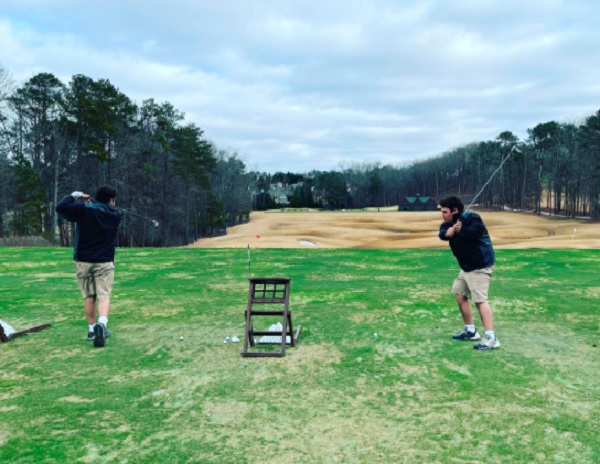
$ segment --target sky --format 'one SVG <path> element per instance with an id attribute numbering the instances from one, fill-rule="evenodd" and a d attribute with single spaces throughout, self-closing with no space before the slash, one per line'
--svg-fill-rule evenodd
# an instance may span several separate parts
<path id="1" fill-rule="evenodd" d="M 0 0 L 0 64 L 19 86 L 41 71 L 53 74 L 66 84 L 77 74 L 108 80 L 137 104 L 151 98 L 159 103 L 168 102 L 185 114 L 185 121 L 195 123 L 218 148 L 237 153 L 249 170 L 302 173 L 376 164 L 402 166 L 417 160 L 431 158 L 468 143 L 493 139 L 506 130 L 525 140 L 528 128 L 547 121 L 579 123 L 600 109 L 600 13 L 597 1 L 515 0 L 163 0 Z"/>

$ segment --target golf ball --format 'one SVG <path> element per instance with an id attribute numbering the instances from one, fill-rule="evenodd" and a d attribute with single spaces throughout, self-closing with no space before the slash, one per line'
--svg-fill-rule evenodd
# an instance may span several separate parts
<path id="1" fill-rule="evenodd" d="M 180 336 L 179 338 L 181 342 L 182 341 L 184 340 L 184 336 Z"/>

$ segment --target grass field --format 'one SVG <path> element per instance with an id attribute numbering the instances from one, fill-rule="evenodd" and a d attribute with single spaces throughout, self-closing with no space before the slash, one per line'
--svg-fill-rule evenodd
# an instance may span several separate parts
<path id="1" fill-rule="evenodd" d="M 243 335 L 247 289 L 248 265 L 246 249 L 119 249 L 109 328 L 115 331 L 104 349 L 95 349 L 85 340 L 86 328 L 69 249 L 0 248 L 0 317 L 18 330 L 48 321 L 53 327 L 0 345 L 0 463 L 284 463 L 600 463 L 600 349 L 599 284 L 600 250 L 498 250 L 490 300 L 502 349 L 483 353 L 449 337 L 463 326 L 449 290 L 458 266 L 448 250 L 259 249 L 252 252 L 252 274 L 258 276 L 291 276 L 291 306 L 294 323 L 303 325 L 299 344 L 283 358 L 241 358 L 242 344 L 223 344 L 224 336 Z"/>

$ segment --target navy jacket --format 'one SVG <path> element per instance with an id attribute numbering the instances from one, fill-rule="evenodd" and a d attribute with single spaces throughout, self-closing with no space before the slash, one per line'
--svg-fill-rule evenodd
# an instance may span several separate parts
<path id="1" fill-rule="evenodd" d="M 449 238 L 445 236 L 446 232 L 453 224 L 442 223 L 440 227 L 439 236 L 440 240 L 449 241 L 451 249 L 458 262 L 461 269 L 468 272 L 489 267 L 495 264 L 495 256 L 491 240 L 487 230 L 480 216 L 476 213 L 469 211 L 464 211 L 455 222 L 459 219 L 462 223 L 461 231 Z"/>
<path id="2" fill-rule="evenodd" d="M 93 263 L 113 262 L 114 258 L 118 227 L 120 222 L 121 216 L 118 210 L 110 204 L 91 202 L 76 202 L 72 195 L 67 195 L 56 205 L 56 212 L 69 221 L 76 222 L 74 246 L 74 260 Z"/>

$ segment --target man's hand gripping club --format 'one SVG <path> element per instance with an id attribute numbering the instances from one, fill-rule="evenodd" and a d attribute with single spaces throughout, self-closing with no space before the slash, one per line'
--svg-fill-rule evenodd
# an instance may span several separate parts
<path id="1" fill-rule="evenodd" d="M 461 221 L 459 220 L 451 227 L 447 230 L 445 235 L 449 238 L 460 232 L 462 225 Z"/>

